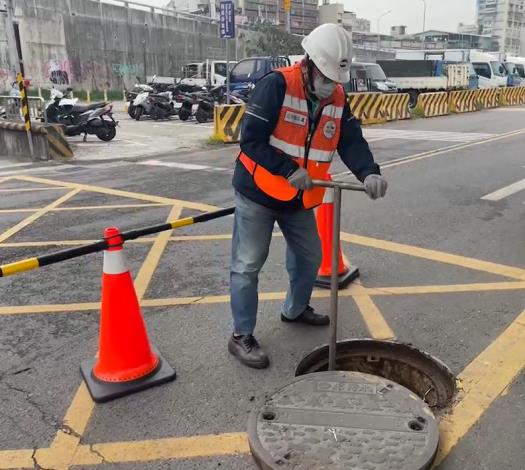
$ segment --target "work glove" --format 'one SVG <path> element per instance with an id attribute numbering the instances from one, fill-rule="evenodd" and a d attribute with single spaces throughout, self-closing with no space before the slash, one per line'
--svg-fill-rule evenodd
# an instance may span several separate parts
<path id="1" fill-rule="evenodd" d="M 311 190 L 313 187 L 312 179 L 310 177 L 307 171 L 303 168 L 298 168 L 292 175 L 288 177 L 288 181 L 295 189 L 302 190 Z"/>
<path id="2" fill-rule="evenodd" d="M 365 190 L 368 196 L 372 199 L 377 199 L 385 196 L 386 191 L 388 186 L 386 181 L 383 176 L 376 174 L 370 174 L 365 178 L 364 182 Z"/>

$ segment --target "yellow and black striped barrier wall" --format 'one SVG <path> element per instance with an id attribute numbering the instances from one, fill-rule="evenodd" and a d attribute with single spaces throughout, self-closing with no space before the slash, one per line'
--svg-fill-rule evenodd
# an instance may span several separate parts
<path id="1" fill-rule="evenodd" d="M 26 259 L 7 264 L 0 265 L 0 277 L 5 277 L 32 270 L 42 267 L 104 250 L 109 247 L 108 239 L 103 239 L 93 243 L 40 256 Z M 192 217 L 188 217 L 157 225 L 123 232 L 120 235 L 123 241 L 133 240 L 140 237 L 154 234 L 182 227 L 212 220 L 233 214 L 235 210 L 235 207 L 228 208 L 202 214 Z"/>
<path id="2" fill-rule="evenodd" d="M 410 119 L 411 117 L 409 110 L 410 95 L 401 93 L 390 93 L 383 95 L 383 111 L 385 116 L 388 121 Z"/>
<path id="3" fill-rule="evenodd" d="M 524 104 L 525 94 L 525 87 L 504 87 L 500 89 L 500 102 L 501 106 L 512 106 L 522 104 Z"/>
<path id="4" fill-rule="evenodd" d="M 478 101 L 483 108 L 497 108 L 500 104 L 500 88 L 488 88 L 484 89 L 478 89 Z"/>
<path id="5" fill-rule="evenodd" d="M 371 124 L 384 123 L 387 119 L 383 107 L 383 99 L 384 95 L 382 93 L 374 92 L 364 92 L 362 93 L 349 93 L 347 97 L 352 114 L 364 124 Z"/>
<path id="6" fill-rule="evenodd" d="M 233 105 L 219 105 L 214 107 L 214 136 L 226 143 L 235 143 L 240 141 L 241 123 L 245 110 L 245 104 L 235 104 Z"/>
<path id="7" fill-rule="evenodd" d="M 450 99 L 449 103 L 450 107 L 450 111 L 456 113 L 462 113 L 471 112 L 479 110 L 478 99 L 478 90 L 463 90 L 461 91 L 454 91 L 450 92 Z"/>
<path id="8" fill-rule="evenodd" d="M 436 92 L 432 93 L 423 93 L 418 96 L 417 106 L 421 108 L 423 112 L 425 117 L 429 117 L 440 116 L 449 114 L 449 96 L 448 92 Z"/>

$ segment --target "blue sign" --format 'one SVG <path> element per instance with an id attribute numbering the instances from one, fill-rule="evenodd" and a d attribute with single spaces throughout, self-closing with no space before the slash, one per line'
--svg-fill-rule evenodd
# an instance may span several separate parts
<path id="1" fill-rule="evenodd" d="M 235 6 L 233 0 L 221 0 L 220 3 L 220 37 L 223 38 L 230 39 L 235 37 Z"/>

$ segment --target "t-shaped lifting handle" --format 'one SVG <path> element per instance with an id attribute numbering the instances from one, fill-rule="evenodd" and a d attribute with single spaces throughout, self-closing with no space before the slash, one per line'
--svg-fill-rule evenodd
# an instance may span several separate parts
<path id="1" fill-rule="evenodd" d="M 333 213 L 332 242 L 331 265 L 330 327 L 329 342 L 329 355 L 328 370 L 335 370 L 336 366 L 337 323 L 338 311 L 338 261 L 340 238 L 341 200 L 341 190 L 361 191 L 365 191 L 364 186 L 360 183 L 355 183 L 326 180 L 314 180 L 313 185 L 319 187 L 332 188 L 334 192 Z"/>

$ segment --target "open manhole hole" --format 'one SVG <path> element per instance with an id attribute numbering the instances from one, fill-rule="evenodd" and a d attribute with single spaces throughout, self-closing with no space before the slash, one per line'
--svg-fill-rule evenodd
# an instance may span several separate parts
<path id="1" fill-rule="evenodd" d="M 449 368 L 438 359 L 409 345 L 393 341 L 382 341 L 370 339 L 352 339 L 337 342 L 336 370 L 361 372 L 382 377 L 404 386 L 416 394 L 428 404 L 431 409 L 435 412 L 448 407 L 453 400 L 456 390 L 456 380 Z M 328 346 L 326 345 L 315 350 L 302 359 L 296 370 L 296 376 L 328 370 Z"/>

